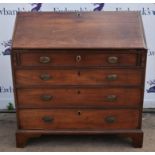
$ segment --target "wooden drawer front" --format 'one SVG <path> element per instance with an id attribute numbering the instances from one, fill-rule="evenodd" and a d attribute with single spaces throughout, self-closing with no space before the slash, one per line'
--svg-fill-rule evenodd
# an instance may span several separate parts
<path id="1" fill-rule="evenodd" d="M 96 129 L 94 130 L 101 129 L 134 129 L 138 127 L 138 125 L 139 111 L 135 110 L 92 110 L 86 109 L 88 110 L 82 109 L 53 109 L 51 110 L 20 110 L 19 113 L 19 119 L 20 127 L 23 129 L 49 129 L 53 130 L 58 129 L 62 130 L 65 129 Z"/>
<path id="2" fill-rule="evenodd" d="M 47 88 L 41 89 L 36 89 L 38 88 L 34 89 L 18 89 L 17 93 L 18 97 L 18 102 L 20 107 L 36 108 L 40 108 L 57 107 L 62 106 L 66 107 L 71 106 L 87 106 L 85 107 L 92 106 L 105 106 L 109 107 L 114 106 L 112 107 L 125 106 L 137 106 L 140 104 L 140 100 L 141 92 L 140 88 L 111 88 L 78 88 L 80 89 L 72 88 L 66 88 L 61 89 L 57 88 L 53 89 L 45 89 Z"/>
<path id="3" fill-rule="evenodd" d="M 24 85 L 28 86 L 33 85 L 94 85 L 98 84 L 109 85 L 141 85 L 142 81 L 142 76 L 141 70 L 120 69 L 103 69 L 105 70 L 99 69 L 89 69 L 85 70 L 83 69 L 79 70 L 75 69 L 76 70 L 17 70 L 16 73 L 16 81 L 18 85 Z"/>
<path id="4" fill-rule="evenodd" d="M 86 53 L 78 52 L 80 53 L 75 52 L 69 53 L 67 52 L 47 53 L 43 51 L 44 52 L 32 53 L 22 53 L 20 57 L 20 59 L 21 65 L 26 66 L 135 66 L 137 62 L 137 54 L 135 53 L 124 54 L 106 53 L 105 54 L 101 53 L 97 53 L 85 52 Z"/>

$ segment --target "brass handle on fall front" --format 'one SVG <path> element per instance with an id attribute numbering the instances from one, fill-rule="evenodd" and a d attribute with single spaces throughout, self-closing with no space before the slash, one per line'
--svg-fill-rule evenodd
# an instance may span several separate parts
<path id="1" fill-rule="evenodd" d="M 44 101 L 48 101 L 52 100 L 53 97 L 50 95 L 45 95 L 41 96 L 41 99 Z"/>
<path id="2" fill-rule="evenodd" d="M 52 123 L 54 120 L 55 119 L 49 116 L 45 116 L 41 118 L 43 119 L 42 120 L 46 123 Z"/>
<path id="3" fill-rule="evenodd" d="M 105 121 L 108 123 L 112 123 L 116 122 L 116 117 L 112 116 L 109 116 L 105 118 Z"/>
<path id="4" fill-rule="evenodd" d="M 48 74 L 42 74 L 41 76 L 40 74 L 40 79 L 46 81 L 52 79 L 52 77 Z"/>
<path id="5" fill-rule="evenodd" d="M 50 57 L 45 56 L 41 56 L 40 59 L 40 63 L 46 64 L 50 62 Z"/>
<path id="6" fill-rule="evenodd" d="M 118 57 L 114 56 L 110 56 L 109 58 L 108 56 L 108 62 L 112 64 L 114 64 L 118 63 Z"/>
<path id="7" fill-rule="evenodd" d="M 118 78 L 117 74 L 111 74 L 107 76 L 107 80 L 112 81 L 117 79 Z"/>
<path id="8" fill-rule="evenodd" d="M 113 102 L 117 100 L 117 96 L 115 95 L 109 95 L 105 97 L 105 101 L 109 102 Z"/>
<path id="9" fill-rule="evenodd" d="M 81 57 L 79 54 L 77 57 L 76 55 L 76 61 L 79 62 L 80 62 L 82 58 Z"/>

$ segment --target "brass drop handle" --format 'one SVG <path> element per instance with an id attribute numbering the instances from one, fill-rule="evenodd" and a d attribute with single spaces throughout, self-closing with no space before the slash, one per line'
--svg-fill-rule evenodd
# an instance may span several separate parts
<path id="1" fill-rule="evenodd" d="M 118 57 L 114 56 L 110 56 L 109 58 L 108 56 L 108 61 L 110 64 L 114 64 L 118 63 Z"/>
<path id="2" fill-rule="evenodd" d="M 51 62 L 50 57 L 46 56 L 41 56 L 40 59 L 40 63 L 46 64 L 50 62 L 50 60 Z"/>
<path id="3" fill-rule="evenodd" d="M 79 62 L 80 62 L 82 58 L 81 57 L 79 54 L 77 57 L 76 55 L 76 61 Z"/>
<path id="4" fill-rule="evenodd" d="M 117 74 L 111 74 L 107 76 L 107 80 L 112 81 L 116 80 L 118 78 Z"/>
<path id="5" fill-rule="evenodd" d="M 117 96 L 115 95 L 109 95 L 105 97 L 105 101 L 109 102 L 113 102 L 117 100 Z"/>
<path id="6" fill-rule="evenodd" d="M 45 95 L 41 96 L 41 99 L 44 101 L 48 101 L 52 100 L 53 96 L 49 95 Z"/>
<path id="7" fill-rule="evenodd" d="M 110 124 L 116 122 L 116 117 L 112 116 L 109 116 L 105 118 L 105 121 Z"/>
<path id="8" fill-rule="evenodd" d="M 46 74 L 41 74 L 40 77 L 40 79 L 46 81 L 52 79 L 52 77 L 48 74 L 44 73 Z"/>
<path id="9" fill-rule="evenodd" d="M 52 123 L 54 120 L 54 118 L 49 116 L 43 116 L 42 119 L 45 123 Z"/>

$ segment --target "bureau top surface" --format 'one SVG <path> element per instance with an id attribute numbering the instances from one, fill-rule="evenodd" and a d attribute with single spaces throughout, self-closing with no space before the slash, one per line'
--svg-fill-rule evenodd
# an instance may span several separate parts
<path id="1" fill-rule="evenodd" d="M 49 12 L 41 12 L 37 13 L 27 12 L 21 12 L 17 14 L 15 28 L 13 38 L 13 43 L 12 47 L 15 49 L 33 49 L 37 48 L 44 49 L 56 49 L 73 48 L 77 49 L 84 48 L 89 48 L 93 49 L 97 48 L 110 49 L 146 49 L 146 45 L 145 40 L 141 18 L 139 12 L 78 12 L 80 13 L 74 12 L 59 13 Z"/>

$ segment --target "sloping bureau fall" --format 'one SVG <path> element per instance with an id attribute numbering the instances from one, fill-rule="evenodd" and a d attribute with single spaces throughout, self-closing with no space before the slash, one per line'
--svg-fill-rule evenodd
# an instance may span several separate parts
<path id="1" fill-rule="evenodd" d="M 13 39 L 12 51 L 11 55 L 15 96 L 17 115 L 17 125 L 18 129 L 16 133 L 16 141 L 17 147 L 24 147 L 28 139 L 46 134 L 117 134 L 122 136 L 131 137 L 134 147 L 142 147 L 143 137 L 143 133 L 141 129 L 143 101 L 145 72 L 147 47 L 145 41 L 141 17 L 138 12 L 86 12 L 54 13 L 50 12 L 42 13 L 43 12 L 35 13 L 18 13 L 17 15 Z"/>

